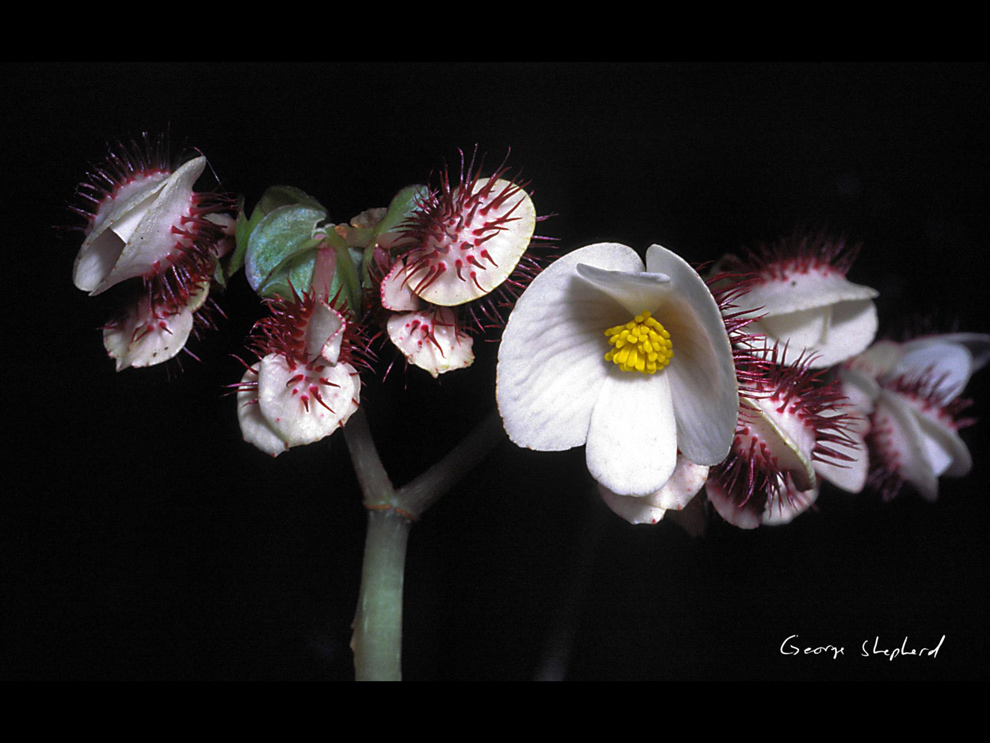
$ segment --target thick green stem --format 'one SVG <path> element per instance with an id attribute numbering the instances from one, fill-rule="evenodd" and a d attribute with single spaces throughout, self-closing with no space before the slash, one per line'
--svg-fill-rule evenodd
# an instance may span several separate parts
<path id="1" fill-rule="evenodd" d="M 354 469 L 362 491 L 363 504 L 369 509 L 395 506 L 395 492 L 394 487 L 385 470 L 371 435 L 370 428 L 363 409 L 358 407 L 344 428 L 344 434 Z"/>
<path id="2" fill-rule="evenodd" d="M 402 611 L 404 567 L 408 538 L 412 522 L 393 510 L 371 510 L 369 515 L 360 593 L 352 640 L 357 680 L 400 681 L 401 676 Z"/>
<path id="3" fill-rule="evenodd" d="M 491 415 L 459 445 L 439 462 L 397 492 L 385 470 L 373 441 L 364 411 L 359 408 L 344 427 L 344 434 L 368 513 L 368 523 L 360 592 L 351 646 L 355 656 L 356 680 L 400 680 L 404 565 L 409 534 L 413 521 L 489 453 L 504 436 L 497 413 Z"/>

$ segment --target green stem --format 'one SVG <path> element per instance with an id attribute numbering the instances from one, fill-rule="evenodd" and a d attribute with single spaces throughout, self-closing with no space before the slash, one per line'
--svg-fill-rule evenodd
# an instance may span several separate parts
<path id="1" fill-rule="evenodd" d="M 409 534 L 412 523 L 490 452 L 503 436 L 499 414 L 493 413 L 438 463 L 397 492 L 385 470 L 373 441 L 364 411 L 359 408 L 344 427 L 344 434 L 368 514 L 368 525 L 360 590 L 351 646 L 354 653 L 357 680 L 401 680 L 401 650 L 404 565 Z"/>
<path id="2" fill-rule="evenodd" d="M 356 680 L 361 681 L 401 681 L 402 612 L 404 567 L 408 538 L 412 522 L 393 510 L 370 510 L 369 515 L 361 585 L 351 647 L 355 657 Z"/>
<path id="3" fill-rule="evenodd" d="M 385 470 L 373 440 L 368 422 L 363 409 L 359 407 L 350 418 L 343 430 L 354 469 L 362 491 L 363 501 L 366 508 L 374 508 L 391 507 L 395 505 L 395 489 Z"/>
<path id="4" fill-rule="evenodd" d="M 337 256 L 337 271 L 341 278 L 346 289 L 351 306 L 359 317 L 362 305 L 362 291 L 360 278 L 346 242 L 343 237 L 332 231 L 327 233 L 326 240 L 335 251 Z"/>

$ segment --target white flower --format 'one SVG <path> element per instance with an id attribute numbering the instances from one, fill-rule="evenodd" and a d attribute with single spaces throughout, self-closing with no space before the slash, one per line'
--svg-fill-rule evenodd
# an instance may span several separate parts
<path id="1" fill-rule="evenodd" d="M 720 270 L 735 274 L 749 273 L 748 290 L 734 301 L 739 310 L 754 312 L 763 316 L 748 328 L 748 332 L 764 334 L 782 348 L 782 363 L 789 364 L 811 357 L 811 368 L 830 367 L 866 349 L 874 339 L 878 326 L 877 310 L 872 300 L 879 294 L 876 290 L 850 282 L 845 278 L 854 256 L 841 242 L 830 242 L 820 238 L 783 240 L 771 247 L 763 246 L 756 252 L 751 251 L 743 258 L 729 255 L 720 262 Z"/>
<path id="2" fill-rule="evenodd" d="M 498 177 L 502 171 L 488 178 L 481 178 L 478 170 L 462 174 L 460 183 L 452 187 L 448 173 L 441 174 L 441 188 L 428 193 L 418 205 L 397 242 L 405 250 L 400 261 L 403 280 L 412 291 L 431 304 L 442 306 L 456 306 L 481 298 L 493 291 L 509 277 L 530 244 L 537 219 L 535 207 L 527 192 L 520 186 Z"/>
<path id="3" fill-rule="evenodd" d="M 869 416 L 867 447 L 857 467 L 869 466 L 872 481 L 888 499 L 896 494 L 903 483 L 911 484 L 925 499 L 937 500 L 939 476 L 962 477 L 972 469 L 972 456 L 957 431 L 969 421 L 960 420 L 959 414 L 968 403 L 959 398 L 973 373 L 990 360 L 990 335 L 966 333 L 922 337 L 903 343 L 882 340 L 846 364 L 838 371 L 845 390 L 862 415 Z M 843 481 L 821 473 L 839 486 L 852 490 Z"/>
<path id="4" fill-rule="evenodd" d="M 619 496 L 645 496 L 660 490 L 674 474 L 678 450 L 692 463 L 711 466 L 726 457 L 733 436 L 739 401 L 732 349 L 717 303 L 697 272 L 671 251 L 654 244 L 647 252 L 646 267 L 633 248 L 614 243 L 598 243 L 570 253 L 545 269 L 522 294 L 508 320 L 498 356 L 497 400 L 507 434 L 519 446 L 552 452 L 585 445 L 588 470 L 601 485 Z M 662 326 L 659 332 L 651 327 L 651 320 Z"/>
<path id="5" fill-rule="evenodd" d="M 426 189 L 403 224 L 388 239 L 390 253 L 383 253 L 389 260 L 379 286 L 382 309 L 392 312 L 385 323 L 388 336 L 410 363 L 427 371 L 433 376 L 470 366 L 474 362 L 473 341 L 466 329 L 473 324 L 480 325 L 477 318 L 497 315 L 489 295 L 505 285 L 514 286 L 513 274 L 518 268 L 533 237 L 537 217 L 534 203 L 523 187 L 500 177 L 504 169 L 485 179 L 471 164 L 465 171 L 463 162 L 459 182 L 453 185 L 448 171 L 441 172 L 439 189 Z"/>
<path id="6" fill-rule="evenodd" d="M 125 280 L 149 275 L 162 271 L 180 258 L 189 241 L 179 230 L 187 231 L 196 224 L 194 184 L 206 167 L 206 158 L 201 156 L 186 163 L 173 173 L 157 171 L 137 176 L 130 182 L 121 184 L 100 206 L 94 214 L 75 262 L 73 280 L 78 289 L 98 294 Z"/>
<path id="7" fill-rule="evenodd" d="M 262 328 L 264 337 L 261 345 L 271 351 L 246 371 L 238 390 L 238 418 L 244 440 L 275 457 L 289 448 L 319 441 L 344 425 L 358 407 L 360 399 L 360 376 L 347 360 L 349 351 L 345 333 L 347 322 L 342 314 L 325 301 L 305 296 L 299 302 L 276 305 L 274 314 Z"/>
<path id="8" fill-rule="evenodd" d="M 234 218 L 228 213 L 234 205 L 229 196 L 194 192 L 192 188 L 206 167 L 206 157 L 199 156 L 172 172 L 144 157 L 129 153 L 109 159 L 107 166 L 93 174 L 93 182 L 80 185 L 80 194 L 95 204 L 93 211 L 79 210 L 89 219 L 84 240 L 74 264 L 73 281 L 77 287 L 95 296 L 122 282 L 139 279 L 144 283 L 139 295 L 120 320 L 109 323 L 104 329 L 104 345 L 119 370 L 162 363 L 181 352 L 194 326 L 194 314 L 205 304 L 219 258 L 233 248 Z"/>

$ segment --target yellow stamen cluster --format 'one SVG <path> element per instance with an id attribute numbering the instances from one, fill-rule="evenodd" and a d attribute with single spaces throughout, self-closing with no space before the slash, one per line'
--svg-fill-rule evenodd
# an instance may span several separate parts
<path id="1" fill-rule="evenodd" d="M 674 356 L 669 333 L 647 310 L 628 322 L 608 329 L 604 332 L 613 348 L 605 354 L 605 359 L 619 365 L 621 371 L 636 371 L 648 374 L 652 374 L 666 367 Z"/>

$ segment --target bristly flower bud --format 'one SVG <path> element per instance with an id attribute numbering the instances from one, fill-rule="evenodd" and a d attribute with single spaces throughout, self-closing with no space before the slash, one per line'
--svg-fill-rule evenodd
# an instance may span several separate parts
<path id="1" fill-rule="evenodd" d="M 471 365 L 474 360 L 472 330 L 504 325 L 494 293 L 516 297 L 537 272 L 535 262 L 525 254 L 532 240 L 544 239 L 533 235 L 538 218 L 533 202 L 523 186 L 507 179 L 504 165 L 489 177 L 481 177 L 481 166 L 465 162 L 462 154 L 460 177 L 455 184 L 446 168 L 439 176 L 439 187 L 422 189 L 407 219 L 391 235 L 387 248 L 376 252 L 375 262 L 377 291 L 374 303 L 384 311 L 383 323 L 388 336 L 409 362 L 434 376 Z"/>
<path id="2" fill-rule="evenodd" d="M 249 367 L 238 387 L 238 418 L 244 440 L 275 457 L 289 448 L 319 441 L 343 426 L 359 406 L 361 384 L 354 352 L 364 345 L 358 341 L 358 329 L 345 313 L 336 309 L 336 303 L 316 294 L 305 293 L 290 300 L 278 299 L 266 300 L 272 313 L 256 325 L 252 341 L 260 360 Z"/>
<path id="3" fill-rule="evenodd" d="M 73 277 L 76 287 L 95 296 L 119 284 L 139 279 L 144 287 L 121 317 L 104 327 L 104 346 L 117 363 L 117 370 L 160 364 L 181 352 L 194 328 L 194 316 L 205 304 L 220 258 L 233 248 L 234 200 L 228 194 L 198 193 L 192 188 L 206 168 L 206 158 L 200 155 L 173 171 L 167 166 L 159 148 L 153 149 L 147 141 L 149 153 L 140 153 L 136 145 L 109 155 L 105 164 L 90 174 L 90 179 L 77 189 L 77 195 L 88 205 L 75 210 L 87 219 L 84 240 L 75 262 Z"/>
<path id="4" fill-rule="evenodd" d="M 738 422 L 729 458 L 710 470 L 706 492 L 719 514 L 727 521 L 742 528 L 754 528 L 762 524 L 786 523 L 811 506 L 819 494 L 814 462 L 823 461 L 839 464 L 849 460 L 853 441 L 850 434 L 849 404 L 837 383 L 822 383 L 822 373 L 811 370 L 806 359 L 799 359 L 788 367 L 779 364 L 782 353 L 776 345 L 762 351 L 763 372 L 761 377 L 751 376 L 749 385 L 741 391 Z"/>
<path id="5" fill-rule="evenodd" d="M 762 244 L 742 256 L 728 255 L 719 261 L 719 271 L 747 276 L 745 293 L 740 294 L 736 302 L 740 309 L 755 312 L 760 315 L 750 332 L 762 333 L 781 347 L 781 364 L 801 363 L 812 368 L 830 367 L 865 349 L 874 340 L 878 325 L 877 312 L 873 300 L 878 294 L 874 289 L 854 284 L 845 278 L 859 247 L 849 248 L 843 239 L 828 239 L 822 234 L 811 237 L 796 234 L 771 245 Z"/>
<path id="6" fill-rule="evenodd" d="M 886 499 L 892 499 L 907 483 L 929 501 L 937 500 L 939 477 L 963 477 L 972 468 L 972 456 L 958 431 L 974 422 L 961 415 L 971 402 L 961 396 L 972 374 L 990 360 L 990 334 L 952 333 L 919 337 L 901 344 L 888 340 L 879 341 L 861 354 L 847 361 L 839 371 L 842 384 L 864 419 L 865 446 L 859 455 L 857 465 L 870 473 L 864 484 L 878 491 Z M 839 487 L 857 492 L 863 488 L 862 482 L 857 489 L 824 474 Z"/>

